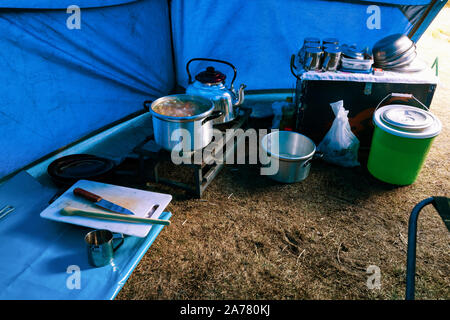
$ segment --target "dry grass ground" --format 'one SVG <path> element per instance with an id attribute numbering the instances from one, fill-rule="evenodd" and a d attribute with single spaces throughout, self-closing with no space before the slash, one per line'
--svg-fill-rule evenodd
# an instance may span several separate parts
<path id="1" fill-rule="evenodd" d="M 435 56 L 439 55 L 440 84 L 433 100 L 432 111 L 443 121 L 444 129 L 436 139 L 418 180 L 413 185 L 404 187 L 391 187 L 376 181 L 363 169 L 349 170 L 315 162 L 309 177 L 302 183 L 287 185 L 278 184 L 260 176 L 257 168 L 239 166 L 225 168 L 210 186 L 201 200 L 176 196 L 168 208 L 174 213 L 171 226 L 165 228 L 140 263 L 120 293 L 117 299 L 404 299 L 407 235 L 407 222 L 412 209 L 421 199 L 437 195 L 450 196 L 449 102 L 450 98 L 450 9 L 444 10 L 419 42 L 419 50 L 422 57 L 431 65 Z M 433 208 L 428 208 L 420 215 L 418 233 L 416 298 L 421 299 L 450 299 L 450 235 Z M 377 265 L 381 270 L 381 290 L 369 290 L 366 285 L 367 277 L 366 270 L 369 265 Z M 162 190 L 177 193 L 173 189 Z"/>

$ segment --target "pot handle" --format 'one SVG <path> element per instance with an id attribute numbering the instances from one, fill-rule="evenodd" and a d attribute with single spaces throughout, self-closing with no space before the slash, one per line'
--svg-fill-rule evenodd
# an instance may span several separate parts
<path id="1" fill-rule="evenodd" d="M 290 67 L 291 72 L 298 80 L 299 78 L 295 72 L 294 69 L 297 70 L 297 67 L 295 65 L 295 61 L 296 55 L 294 54 L 291 56 Z"/>
<path id="2" fill-rule="evenodd" d="M 316 151 L 313 156 L 313 157 L 309 159 L 306 161 L 305 162 L 302 166 L 302 167 L 306 167 L 308 165 L 313 161 L 318 159 L 322 159 L 324 156 L 324 154 L 322 152 Z"/>
<path id="3" fill-rule="evenodd" d="M 190 63 L 194 61 L 208 61 L 220 63 L 228 65 L 229 67 L 233 69 L 234 73 L 234 75 L 230 85 L 230 87 L 232 87 L 237 75 L 237 71 L 234 65 L 226 61 L 216 59 L 204 58 L 194 58 L 190 60 L 189 60 L 187 64 L 186 65 L 186 69 L 188 76 L 188 83 L 190 84 L 193 82 L 189 67 Z"/>
<path id="4" fill-rule="evenodd" d="M 125 239 L 123 234 L 119 233 L 114 233 L 113 236 L 113 242 L 116 241 L 119 243 L 117 245 L 113 245 L 113 251 L 116 252 L 123 244 Z"/>
<path id="5" fill-rule="evenodd" d="M 385 105 L 387 105 L 395 101 L 410 102 L 417 102 L 421 109 L 422 108 L 428 111 L 429 111 L 429 108 L 425 106 L 425 105 L 411 94 L 401 93 L 389 93 L 385 98 L 381 100 L 375 109 L 374 112 L 379 108 Z"/>
<path id="6" fill-rule="evenodd" d="M 150 106 L 153 101 L 149 100 L 147 100 L 143 102 L 143 106 L 146 111 L 149 112 L 150 110 Z"/>
<path id="7" fill-rule="evenodd" d="M 220 117 L 224 114 L 224 112 L 219 110 L 215 110 L 217 111 L 213 111 L 210 116 L 209 116 L 202 120 L 202 125 L 209 121 L 213 120 Z"/>

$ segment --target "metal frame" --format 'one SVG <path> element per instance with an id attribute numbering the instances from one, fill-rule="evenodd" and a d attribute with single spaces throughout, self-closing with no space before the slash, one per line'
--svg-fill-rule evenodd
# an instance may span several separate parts
<path id="1" fill-rule="evenodd" d="M 450 218 L 449 205 L 449 199 L 444 197 L 431 197 L 422 201 L 415 206 L 412 211 L 409 219 L 408 234 L 407 262 L 406 279 L 406 300 L 414 300 L 415 292 L 415 284 L 416 262 L 416 250 L 417 228 L 418 215 L 425 206 L 432 204 L 438 212 L 448 229 L 450 225 L 449 216 Z"/>
<path id="2" fill-rule="evenodd" d="M 179 165 L 193 169 L 194 184 L 190 185 L 186 183 L 161 177 L 158 170 L 161 163 L 166 162 L 172 162 L 170 152 L 163 150 L 156 144 L 151 136 L 134 149 L 134 153 L 138 154 L 139 158 L 139 173 L 142 178 L 142 182 L 145 183 L 149 180 L 153 180 L 156 183 L 160 183 L 185 190 L 192 194 L 197 198 L 201 198 L 205 190 L 222 169 L 225 165 L 223 162 L 210 164 L 212 159 L 203 159 L 201 163 L 195 163 L 195 152 L 185 156 L 193 160 Z M 227 126 L 227 129 L 237 129 L 245 126 L 252 110 L 240 107 L 243 113 Z M 236 137 L 233 135 L 229 135 L 224 142 L 223 138 L 219 141 L 214 141 L 205 148 L 214 148 L 215 145 L 222 145 L 226 147 L 229 141 Z M 242 137 L 238 137 L 232 148 L 228 149 L 223 153 L 225 158 L 233 151 L 235 150 Z M 150 161 L 152 170 L 152 177 L 147 176 L 146 162 Z M 228 124 L 220 124 L 223 126 Z"/>

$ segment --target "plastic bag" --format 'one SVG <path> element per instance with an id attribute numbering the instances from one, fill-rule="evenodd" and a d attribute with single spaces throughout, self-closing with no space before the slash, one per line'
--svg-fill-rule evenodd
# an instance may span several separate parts
<path id="1" fill-rule="evenodd" d="M 352 167 L 359 166 L 358 157 L 358 151 L 360 143 L 356 136 L 352 133 L 348 118 L 348 111 L 344 109 L 343 100 L 330 104 L 336 117 L 334 120 L 330 129 L 318 146 L 317 150 L 323 153 L 323 159 L 328 162 L 345 167 Z"/>

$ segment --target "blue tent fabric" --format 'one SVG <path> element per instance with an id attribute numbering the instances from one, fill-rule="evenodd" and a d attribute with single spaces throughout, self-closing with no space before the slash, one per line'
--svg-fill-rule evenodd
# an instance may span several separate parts
<path id="1" fill-rule="evenodd" d="M 219 0 L 215 1 L 205 0 L 192 1 L 173 0 L 171 8 L 172 14 L 173 42 L 176 59 L 177 81 L 181 86 L 186 87 L 187 81 L 185 66 L 188 60 L 197 57 L 209 57 L 228 61 L 234 64 L 239 72 L 235 83 L 246 83 L 248 89 L 291 88 L 295 87 L 295 80 L 289 72 L 290 55 L 297 52 L 301 46 L 304 38 L 313 36 L 321 38 L 332 37 L 338 38 L 342 43 L 357 44 L 360 48 L 371 47 L 378 40 L 390 34 L 399 33 L 409 34 L 413 26 L 403 11 L 406 5 L 417 6 L 429 5 L 430 1 L 421 0 L 415 1 L 357 1 L 291 0 L 279 1 L 275 0 L 259 1 Z M 381 29 L 367 29 L 367 19 L 372 14 L 367 12 L 369 5 L 377 5 L 380 9 Z M 197 67 L 192 66 L 194 75 L 207 65 L 199 63 Z M 226 67 L 221 67 L 221 72 L 225 71 Z M 423 9 L 418 12 L 423 13 Z"/>
<path id="2" fill-rule="evenodd" d="M 123 245 L 114 253 L 114 260 L 111 264 L 98 268 L 89 265 L 84 237 L 92 229 L 79 226 L 42 219 L 39 214 L 47 206 L 55 191 L 41 185 L 25 172 L 21 172 L 0 186 L 0 203 L 7 203 L 15 207 L 14 211 L 0 221 L 0 300 L 20 299 L 27 300 L 39 300 L 43 299 L 54 300 L 77 300 L 114 299 L 136 266 L 163 229 L 163 225 L 153 226 L 146 237 L 142 238 L 126 236 Z M 69 266 L 75 266 L 79 268 L 80 274 L 80 287 L 76 288 L 66 285 L 71 273 L 67 272 Z M 171 212 L 163 212 L 159 218 L 168 220 L 171 216 Z"/>
<path id="3" fill-rule="evenodd" d="M 167 0 L 145 0 L 129 2 L 121 0 L 124 4 L 105 7 L 81 9 L 81 29 L 67 29 L 66 21 L 70 15 L 64 10 L 46 10 L 0 9 L 0 88 L 0 148 L 2 155 L 0 162 L 0 178 L 104 126 L 142 109 L 142 101 L 167 94 L 174 86 L 172 51 L 170 37 L 169 10 Z M 29 5 L 40 2 L 42 6 L 51 1 L 31 1 Z M 97 1 L 96 4 L 109 2 L 116 5 L 119 1 Z M 91 1 L 81 1 L 86 5 L 95 3 Z"/>
<path id="4" fill-rule="evenodd" d="M 70 0 L 9 0 L 0 2 L 0 146 L 3 152 L 0 162 L 0 178 L 15 172 L 34 161 L 140 109 L 143 100 L 152 99 L 168 94 L 176 85 L 187 86 L 186 62 L 192 58 L 205 57 L 226 60 L 234 64 L 239 72 L 235 84 L 246 83 L 248 89 L 280 89 L 293 88 L 296 82 L 289 70 L 290 55 L 298 51 L 305 36 L 336 37 L 342 42 L 355 43 L 362 47 L 371 46 L 379 39 L 389 34 L 415 32 L 412 40 L 417 40 L 447 1 L 413 0 L 376 1 L 360 0 L 282 0 L 249 1 L 233 0 L 80 0 L 75 2 L 81 9 L 81 29 L 68 29 L 65 22 L 71 14 L 66 12 L 66 8 L 74 3 Z M 381 29 L 367 29 L 366 22 L 370 14 L 367 10 L 370 5 L 378 5 L 381 13 Z M 191 66 L 194 74 L 204 68 L 207 64 L 196 63 Z M 416 31 L 416 25 L 427 11 L 428 16 Z M 232 77 L 228 68 L 221 65 L 220 70 Z"/>
<path id="5" fill-rule="evenodd" d="M 65 9 L 72 5 L 76 5 L 81 8 L 103 7 L 116 5 L 139 1 L 140 0 L 79 0 L 75 1 L 71 0 L 8 0 L 0 3 L 0 8 L 11 8 L 34 9 Z"/>

